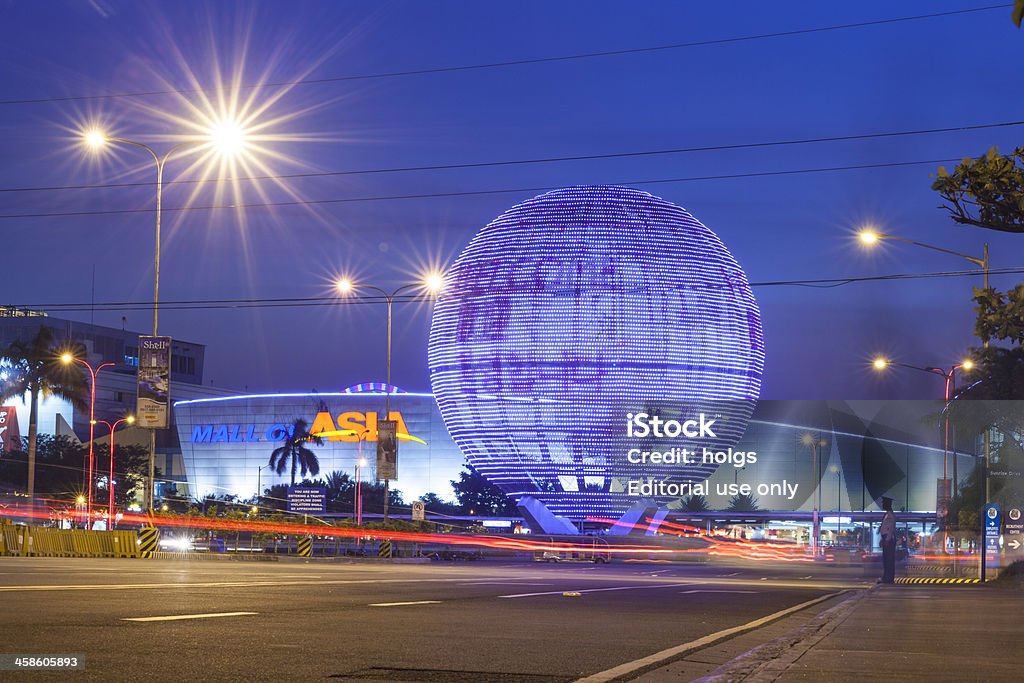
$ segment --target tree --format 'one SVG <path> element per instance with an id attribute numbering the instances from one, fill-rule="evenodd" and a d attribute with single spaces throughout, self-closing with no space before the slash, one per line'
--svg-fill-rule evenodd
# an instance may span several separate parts
<path id="1" fill-rule="evenodd" d="M 301 476 L 305 477 L 307 473 L 316 476 L 319 472 L 319 463 L 314 453 L 305 447 L 306 442 L 311 442 L 317 445 L 323 445 L 323 439 L 319 436 L 311 434 L 308 429 L 308 424 L 303 418 L 296 418 L 283 445 L 273 451 L 268 465 L 279 475 L 283 474 L 290 459 L 291 463 L 291 485 L 294 486 L 297 470 L 301 469 Z"/>
<path id="2" fill-rule="evenodd" d="M 752 512 L 760 509 L 758 499 L 751 494 L 744 493 L 731 497 L 728 510 L 738 512 Z"/>
<path id="3" fill-rule="evenodd" d="M 516 504 L 498 487 L 489 481 L 470 465 L 466 463 L 464 471 L 459 473 L 459 479 L 451 482 L 457 499 L 464 513 L 475 514 L 504 515 L 513 515 L 517 513 Z"/>
<path id="4" fill-rule="evenodd" d="M 29 427 L 27 449 L 27 492 L 30 504 L 34 501 L 39 402 L 40 396 L 54 395 L 69 401 L 74 407 L 84 410 L 87 406 L 85 397 L 88 392 L 84 374 L 77 364 L 70 366 L 62 364 L 58 356 L 52 329 L 42 325 L 35 336 L 27 342 L 19 340 L 13 342 L 0 353 L 0 363 L 6 367 L 9 378 L 0 389 L 0 401 L 28 394 L 30 403 Z"/>
<path id="5" fill-rule="evenodd" d="M 1017 27 L 1020 28 L 1022 23 L 1022 19 L 1024 19 L 1024 0 L 1015 0 L 1012 16 L 1012 18 Z"/>
<path id="6" fill-rule="evenodd" d="M 684 497 L 681 501 L 681 510 L 688 512 L 704 512 L 711 509 L 705 496 L 701 495 L 691 495 Z"/>
<path id="7" fill-rule="evenodd" d="M 939 193 L 945 202 L 943 206 L 955 222 L 1003 232 L 1024 233 L 1024 147 L 1018 147 L 1010 155 L 1001 155 L 994 146 L 984 155 L 976 159 L 966 157 L 950 174 L 944 166 L 939 166 L 932 189 Z"/>
<path id="8" fill-rule="evenodd" d="M 436 493 L 430 492 L 421 496 L 420 499 L 424 504 L 425 510 L 444 515 L 458 515 L 461 511 L 459 505 L 443 500 Z"/>

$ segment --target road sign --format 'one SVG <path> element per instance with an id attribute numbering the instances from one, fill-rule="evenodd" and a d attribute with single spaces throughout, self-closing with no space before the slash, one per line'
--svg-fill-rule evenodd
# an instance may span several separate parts
<path id="1" fill-rule="evenodd" d="M 1018 559 L 1024 555 L 1024 519 L 1020 505 L 1015 505 L 1007 509 L 1003 530 L 1007 552 L 1013 556 L 1007 563 L 1007 564 Z"/>
<path id="2" fill-rule="evenodd" d="M 984 509 L 984 541 L 983 545 L 984 551 L 983 560 L 986 566 L 996 568 L 1000 567 L 1000 548 L 999 544 L 1000 532 L 1000 507 L 998 503 L 987 503 Z"/>
<path id="3" fill-rule="evenodd" d="M 412 503 L 411 514 L 412 521 L 424 521 L 425 515 L 425 505 L 423 501 L 417 500 Z"/>
<path id="4" fill-rule="evenodd" d="M 308 514 L 324 514 L 326 507 L 326 491 L 325 487 L 303 486 L 293 486 L 288 488 L 287 499 L 287 508 L 289 512 Z"/>
<path id="5" fill-rule="evenodd" d="M 312 538 L 308 537 L 304 537 L 298 540 L 298 555 L 301 557 L 312 557 Z"/>

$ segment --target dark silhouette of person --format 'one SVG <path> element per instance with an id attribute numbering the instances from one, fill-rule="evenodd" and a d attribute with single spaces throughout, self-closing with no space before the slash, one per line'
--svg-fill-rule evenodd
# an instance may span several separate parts
<path id="1" fill-rule="evenodd" d="M 892 506 L 892 498 L 882 497 L 882 504 L 884 513 L 880 529 L 883 569 L 882 577 L 878 583 L 894 584 L 895 572 L 896 530 L 895 517 Z"/>

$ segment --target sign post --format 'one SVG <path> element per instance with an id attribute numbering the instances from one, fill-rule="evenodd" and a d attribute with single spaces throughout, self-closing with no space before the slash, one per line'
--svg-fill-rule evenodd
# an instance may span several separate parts
<path id="1" fill-rule="evenodd" d="M 412 501 L 411 516 L 412 521 L 417 522 L 422 522 L 425 518 L 425 505 L 422 500 Z"/>
<path id="2" fill-rule="evenodd" d="M 999 542 L 1000 532 L 1000 504 L 989 502 L 984 509 L 984 517 L 982 547 L 982 566 L 981 577 L 982 581 L 986 580 L 986 571 L 990 561 L 995 568 L 999 568 L 1000 550 Z"/>
<path id="3" fill-rule="evenodd" d="M 377 421 L 377 479 L 385 482 L 384 500 L 383 509 L 385 522 L 387 518 L 390 479 L 397 479 L 397 421 L 390 419 L 390 414 L 389 419 Z"/>
<path id="4" fill-rule="evenodd" d="M 169 425 L 169 399 L 171 352 L 172 342 L 170 337 L 152 336 L 139 336 L 137 383 L 136 423 L 140 427 L 151 430 L 148 475 L 148 479 L 145 497 L 146 509 L 152 509 L 154 503 L 156 490 L 155 477 L 155 430 L 166 429 Z"/>

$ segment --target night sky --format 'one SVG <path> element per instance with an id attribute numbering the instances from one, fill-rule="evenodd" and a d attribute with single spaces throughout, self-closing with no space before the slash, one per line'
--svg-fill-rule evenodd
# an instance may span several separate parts
<path id="1" fill-rule="evenodd" d="M 981 7 L 981 2 L 742 3 L 504 2 L 47 2 L 4 0 L 0 7 L 0 228 L 4 254 L 1 304 L 37 307 L 63 317 L 149 332 L 152 316 L 144 309 L 121 312 L 91 303 L 152 300 L 153 217 L 152 213 L 33 217 L 24 214 L 150 209 L 154 185 L 16 192 L 14 188 L 153 182 L 153 162 L 139 149 L 121 148 L 96 158 L 77 143 L 76 134 L 92 124 L 166 151 L 201 113 L 229 106 L 234 94 L 249 113 L 264 106 L 252 160 L 225 175 L 309 174 L 700 147 L 990 124 L 1023 119 L 1024 32 L 1013 27 L 1008 8 L 880 25 L 583 59 L 225 91 L 92 99 L 60 99 L 216 86 L 375 75 L 752 36 Z M 966 270 L 968 262 L 895 242 L 867 255 L 852 236 L 867 221 L 884 231 L 979 256 L 987 239 L 994 268 L 1024 266 L 1024 238 L 955 225 L 929 187 L 937 164 L 652 184 L 646 181 L 958 158 L 1021 145 L 1023 125 L 972 131 L 866 140 L 480 168 L 354 174 L 198 185 L 170 182 L 164 207 L 354 199 L 499 190 L 503 193 L 166 213 L 160 301 L 329 296 L 340 273 L 389 290 L 410 282 L 426 267 L 451 261 L 482 226 L 538 189 L 588 183 L 629 184 L 682 205 L 721 237 L 753 282 Z M 972 345 L 970 288 L 980 277 L 856 283 L 834 288 L 755 287 L 765 326 L 767 361 L 762 395 L 767 398 L 938 398 L 943 390 L 939 378 L 902 370 L 883 381 L 867 369 L 867 359 L 881 351 L 906 364 L 950 366 Z M 207 345 L 207 382 L 250 391 L 329 391 L 384 376 L 384 305 L 161 310 L 161 333 Z M 396 304 L 394 383 L 415 390 L 429 389 L 425 358 L 430 304 Z M 170 159 L 165 181 L 196 180 L 196 153 Z M 992 279 L 1003 289 L 1021 280 L 1016 274 Z M 53 304 L 79 304 L 63 314 Z"/>

